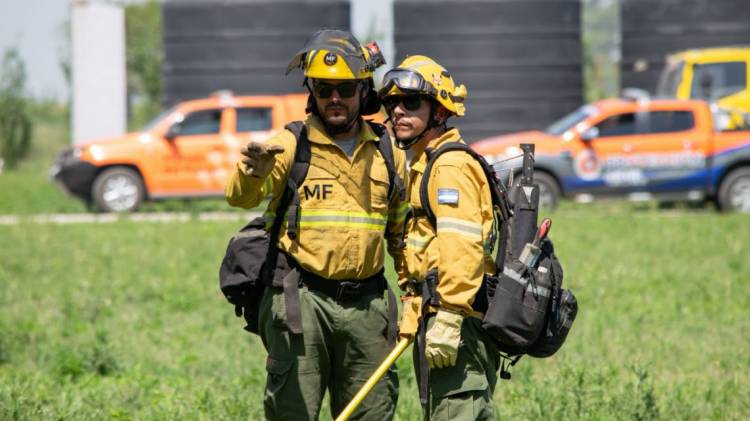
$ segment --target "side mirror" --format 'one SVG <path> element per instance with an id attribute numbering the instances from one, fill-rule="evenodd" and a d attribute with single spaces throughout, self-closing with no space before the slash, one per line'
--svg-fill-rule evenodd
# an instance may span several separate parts
<path id="1" fill-rule="evenodd" d="M 171 126 L 168 130 L 164 136 L 165 140 L 171 141 L 175 139 L 180 133 L 180 128 L 181 128 L 179 123 L 176 123 Z"/>
<path id="2" fill-rule="evenodd" d="M 587 129 L 581 134 L 581 140 L 587 143 L 599 137 L 599 131 L 598 127 L 591 127 Z"/>

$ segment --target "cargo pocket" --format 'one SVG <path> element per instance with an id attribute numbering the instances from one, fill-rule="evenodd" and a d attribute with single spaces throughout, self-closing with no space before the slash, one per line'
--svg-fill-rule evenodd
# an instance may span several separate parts
<path id="1" fill-rule="evenodd" d="M 386 213 L 389 203 L 388 199 L 389 179 L 387 170 L 385 164 L 381 165 L 374 164 L 371 168 L 369 174 L 371 181 L 370 187 L 372 212 Z"/>
<path id="2" fill-rule="evenodd" d="M 494 415 L 489 397 L 488 396 L 489 391 L 467 391 L 444 397 L 442 400 L 435 402 L 434 410 L 431 414 L 431 419 L 460 420 L 473 420 L 477 421 L 494 420 Z"/>
<path id="3" fill-rule="evenodd" d="M 480 373 L 471 371 L 462 373 L 455 373 L 449 376 L 436 376 L 434 368 L 430 374 L 431 394 L 435 399 L 448 398 L 454 396 L 460 396 L 472 392 L 478 392 L 487 390 L 489 386 L 486 376 Z"/>
<path id="4" fill-rule="evenodd" d="M 284 404 L 285 400 L 284 393 L 284 388 L 288 380 L 293 363 L 293 361 L 275 359 L 269 356 L 266 363 L 267 379 L 264 401 L 266 410 L 266 414 L 273 414 L 278 412 L 280 406 Z"/>

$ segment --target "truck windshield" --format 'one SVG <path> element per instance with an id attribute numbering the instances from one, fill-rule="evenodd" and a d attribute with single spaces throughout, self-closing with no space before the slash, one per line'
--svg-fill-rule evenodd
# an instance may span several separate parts
<path id="1" fill-rule="evenodd" d="M 675 62 L 669 63 L 665 67 L 660 76 L 657 88 L 657 96 L 662 97 L 676 97 L 678 88 L 681 82 L 684 66 L 684 61 L 679 61 Z"/>
<path id="2" fill-rule="evenodd" d="M 585 105 L 558 120 L 548 127 L 545 131 L 547 133 L 554 136 L 559 136 L 580 122 L 587 118 L 596 114 L 596 108 L 591 105 Z"/>
<path id="3" fill-rule="evenodd" d="M 149 131 L 153 129 L 160 121 L 175 111 L 177 107 L 175 106 L 163 111 L 156 116 L 152 119 L 143 127 L 142 131 Z"/>
<path id="4" fill-rule="evenodd" d="M 746 88 L 746 64 L 743 62 L 725 62 L 721 63 L 712 63 L 697 65 L 694 66 L 693 77 L 691 88 L 691 98 L 698 98 L 711 101 L 724 97 L 743 90 Z"/>

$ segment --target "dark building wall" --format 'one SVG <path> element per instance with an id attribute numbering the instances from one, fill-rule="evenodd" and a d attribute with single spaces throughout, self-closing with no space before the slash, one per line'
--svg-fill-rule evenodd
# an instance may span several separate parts
<path id="1" fill-rule="evenodd" d="M 688 49 L 736 45 L 750 45 L 750 0 L 622 0 L 621 11 L 622 47 L 621 87 L 638 87 L 654 93 L 666 54 Z"/>
<path id="2" fill-rule="evenodd" d="M 165 57 L 163 67 L 164 103 L 168 105 L 179 100 L 202 97 L 220 89 L 231 89 L 237 94 L 277 94 L 303 91 L 301 73 L 297 71 L 284 75 L 287 65 L 293 54 L 301 48 L 307 38 L 318 29 L 325 28 L 350 29 L 350 7 L 348 1 L 323 0 L 293 1 L 280 0 L 256 1 L 172 1 L 164 3 L 162 10 Z"/>
<path id="3" fill-rule="evenodd" d="M 396 62 L 400 62 L 406 55 L 421 54 L 430 56 L 447 68 L 457 82 L 467 85 L 468 92 L 466 117 L 453 120 L 468 141 L 472 141 L 485 137 L 519 130 L 541 129 L 582 103 L 582 80 L 579 0 L 416 1 L 412 0 L 395 0 L 394 7 Z"/>

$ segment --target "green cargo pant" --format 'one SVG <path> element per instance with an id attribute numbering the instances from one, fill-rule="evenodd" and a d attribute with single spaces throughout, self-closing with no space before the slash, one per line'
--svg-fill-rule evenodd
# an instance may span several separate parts
<path id="1" fill-rule="evenodd" d="M 423 408 L 425 420 L 494 420 L 494 412 L 492 398 L 496 384 L 500 360 L 498 349 L 482 329 L 480 320 L 469 316 L 464 321 L 461 328 L 461 337 L 456 364 L 450 367 L 429 369 L 429 397 L 428 408 Z M 417 379 L 419 379 L 417 350 L 414 346 L 414 365 L 417 370 Z"/>
<path id="2" fill-rule="evenodd" d="M 270 420 L 314 420 L 318 417 L 325 391 L 329 391 L 331 411 L 334 417 L 345 407 L 390 351 L 386 343 L 387 311 L 386 301 L 382 296 L 372 295 L 354 298 L 339 302 L 325 294 L 302 287 L 299 292 L 303 329 L 302 335 L 291 334 L 286 327 L 285 303 L 282 288 L 267 288 L 260 304 L 260 335 L 268 352 L 267 365 L 267 379 L 264 402 L 266 418 Z M 383 421 L 393 419 L 398 395 L 398 379 L 394 369 L 381 379 L 349 419 Z"/>

